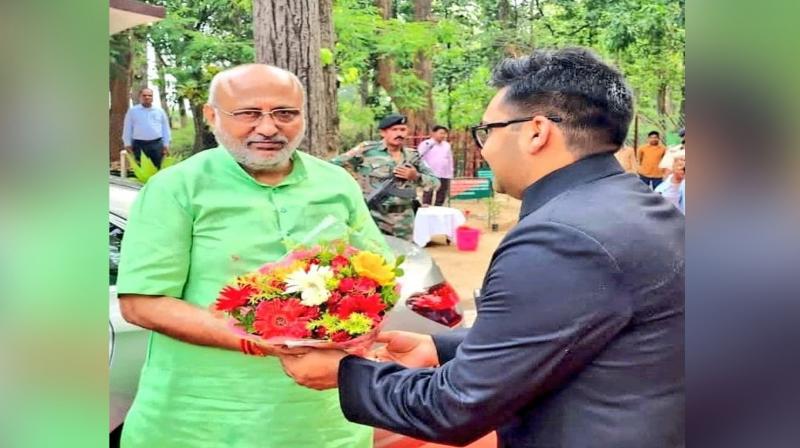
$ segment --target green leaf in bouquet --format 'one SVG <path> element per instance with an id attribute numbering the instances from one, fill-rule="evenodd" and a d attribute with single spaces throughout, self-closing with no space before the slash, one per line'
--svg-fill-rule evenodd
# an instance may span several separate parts
<path id="1" fill-rule="evenodd" d="M 399 298 L 399 296 L 395 290 L 394 286 L 387 286 L 382 289 L 381 293 L 381 297 L 383 301 L 387 306 L 387 308 L 391 308 L 396 303 Z"/>
<path id="2" fill-rule="evenodd" d="M 406 258 L 405 255 L 401 255 L 397 257 L 395 261 L 395 267 L 400 267 L 398 266 L 402 265 Z"/>
<path id="3" fill-rule="evenodd" d="M 396 277 L 402 277 L 405 273 L 403 269 L 398 268 L 394 270 Z"/>
<path id="4" fill-rule="evenodd" d="M 252 309 L 250 312 L 238 319 L 241 324 L 241 326 L 246 332 L 251 334 L 255 332 L 254 324 L 255 320 L 255 313 Z"/>

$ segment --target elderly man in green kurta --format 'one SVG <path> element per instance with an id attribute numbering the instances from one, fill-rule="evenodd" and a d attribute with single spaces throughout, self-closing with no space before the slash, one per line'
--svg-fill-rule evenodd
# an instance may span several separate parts
<path id="1" fill-rule="evenodd" d="M 381 232 L 408 240 L 412 240 L 414 220 L 413 199 L 416 195 L 416 188 L 421 187 L 426 190 L 435 190 L 441 185 L 435 174 L 417 154 L 415 149 L 403 146 L 408 130 L 405 115 L 391 114 L 380 121 L 378 125 L 382 140 L 375 142 L 363 142 L 347 152 L 331 160 L 331 162 L 344 167 L 353 172 L 362 188 L 365 196 L 369 196 L 383 181 L 392 177 L 397 178 L 396 187 L 412 191 L 410 197 L 400 197 L 396 195 L 390 195 L 370 211 Z"/>
<path id="2" fill-rule="evenodd" d="M 372 446 L 372 428 L 351 424 L 342 416 L 336 391 L 318 392 L 298 386 L 283 373 L 276 354 L 293 352 L 288 348 L 252 347 L 240 352 L 241 339 L 208 310 L 221 287 L 229 280 L 286 254 L 285 240 L 302 241 L 327 215 L 351 226 L 363 225 L 362 234 L 386 247 L 382 236 L 370 218 L 358 185 L 344 169 L 296 150 L 304 135 L 304 89 L 295 75 L 275 67 L 251 63 L 221 72 L 213 80 L 204 114 L 221 146 L 200 153 L 154 176 L 140 193 L 132 209 L 122 248 L 118 285 L 121 309 L 125 320 L 152 331 L 137 395 L 124 424 L 122 443 L 123 448 L 266 447 L 360 448 Z"/>

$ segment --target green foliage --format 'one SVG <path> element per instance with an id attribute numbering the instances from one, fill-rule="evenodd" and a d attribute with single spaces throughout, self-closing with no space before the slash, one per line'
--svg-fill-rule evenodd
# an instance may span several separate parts
<path id="1" fill-rule="evenodd" d="M 159 0 L 151 2 L 167 7 L 167 17 L 148 28 L 148 39 L 164 61 L 166 73 L 176 78 L 178 97 L 185 97 L 193 104 L 205 102 L 209 83 L 214 74 L 226 67 L 254 61 L 254 53 L 252 29 L 252 0 L 199 0 L 195 1 L 175 0 Z"/>
<path id="2" fill-rule="evenodd" d="M 192 154 L 194 137 L 194 126 L 193 121 L 189 119 L 186 126 L 172 130 L 171 134 L 170 149 L 170 153 L 183 160 Z M 175 117 L 173 122 L 177 122 L 177 118 Z"/>
<path id="3" fill-rule="evenodd" d="M 436 0 L 432 1 L 434 21 L 414 22 L 412 0 L 394 1 L 396 17 L 383 19 L 372 0 L 335 0 L 333 14 L 336 42 L 334 48 L 322 48 L 319 57 L 323 66 L 335 65 L 339 83 L 339 113 L 342 150 L 376 135 L 375 118 L 399 109 L 419 109 L 426 106 L 427 86 L 414 71 L 418 53 L 423 53 L 432 60 L 435 120 L 454 128 L 463 128 L 477 123 L 495 90 L 487 85 L 491 69 L 502 57 L 524 55 L 537 48 L 576 45 L 589 46 L 622 69 L 636 94 L 640 127 L 661 129 L 666 135 L 683 122 L 684 49 L 684 0 L 518 0 L 503 2 L 491 0 Z M 167 18 L 151 26 L 113 36 L 109 42 L 112 71 L 133 47 L 135 55 L 145 39 L 153 45 L 164 64 L 165 73 L 176 80 L 177 88 L 172 101 L 185 97 L 194 105 L 205 102 L 209 83 L 214 74 L 227 67 L 253 61 L 252 0 L 149 0 L 154 4 L 166 6 Z M 379 60 L 389 60 L 393 65 L 391 92 L 386 92 L 377 82 Z"/>
<path id="4" fill-rule="evenodd" d="M 375 126 L 375 114 L 370 106 L 362 106 L 354 88 L 346 86 L 340 90 L 340 97 L 338 103 L 338 107 L 340 119 L 339 127 L 340 133 L 340 140 L 343 148 L 351 148 L 363 141 L 368 140 L 370 136 L 369 132 L 370 128 Z"/>
<path id="5" fill-rule="evenodd" d="M 144 184 L 153 176 L 157 173 L 174 165 L 180 161 L 180 159 L 171 155 L 164 157 L 161 164 L 161 169 L 157 168 L 151 160 L 146 154 L 142 153 L 140 158 L 142 162 L 137 162 L 133 155 L 134 154 L 127 153 L 127 158 L 132 170 L 137 181 Z"/>
<path id="6" fill-rule="evenodd" d="M 333 53 L 330 49 L 326 48 L 321 48 L 320 51 L 320 59 L 323 67 L 326 66 L 333 64 L 334 60 L 334 57 Z"/>

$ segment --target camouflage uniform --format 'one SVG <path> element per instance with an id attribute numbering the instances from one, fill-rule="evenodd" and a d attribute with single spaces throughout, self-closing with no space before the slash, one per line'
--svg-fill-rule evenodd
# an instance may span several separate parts
<path id="1" fill-rule="evenodd" d="M 354 174 L 366 197 L 392 174 L 397 165 L 382 140 L 377 142 L 363 142 L 347 152 L 331 160 L 331 162 L 345 168 Z M 373 218 L 382 232 L 389 235 L 408 240 L 412 239 L 414 220 L 414 214 L 412 206 L 412 199 L 408 199 L 390 195 L 382 202 L 378 208 L 370 211 Z M 406 181 L 398 180 L 396 185 L 400 188 L 410 188 L 415 190 L 419 187 L 426 189 L 435 189 L 439 187 L 439 180 L 423 160 L 419 160 L 413 165 L 420 176 L 414 181 Z M 411 148 L 403 147 L 404 161 L 411 161 L 416 156 L 416 151 Z"/>

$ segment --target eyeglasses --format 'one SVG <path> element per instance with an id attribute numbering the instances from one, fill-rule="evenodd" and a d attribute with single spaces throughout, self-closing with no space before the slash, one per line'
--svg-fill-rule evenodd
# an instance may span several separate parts
<path id="1" fill-rule="evenodd" d="M 236 121 L 247 124 L 256 124 L 260 123 L 264 116 L 270 116 L 276 123 L 287 124 L 292 122 L 298 118 L 301 114 L 300 109 L 294 108 L 282 108 L 269 111 L 263 111 L 259 109 L 243 109 L 230 112 L 222 109 L 217 106 L 211 105 L 217 110 L 231 117 Z"/>
<path id="2" fill-rule="evenodd" d="M 478 148 L 482 149 L 489 136 L 491 129 L 505 127 L 513 124 L 525 122 L 532 120 L 535 116 L 528 116 L 530 117 L 519 118 L 501 122 L 487 123 L 471 127 L 472 136 Z M 554 115 L 543 115 L 549 120 L 557 123 L 563 121 L 561 117 Z"/>

